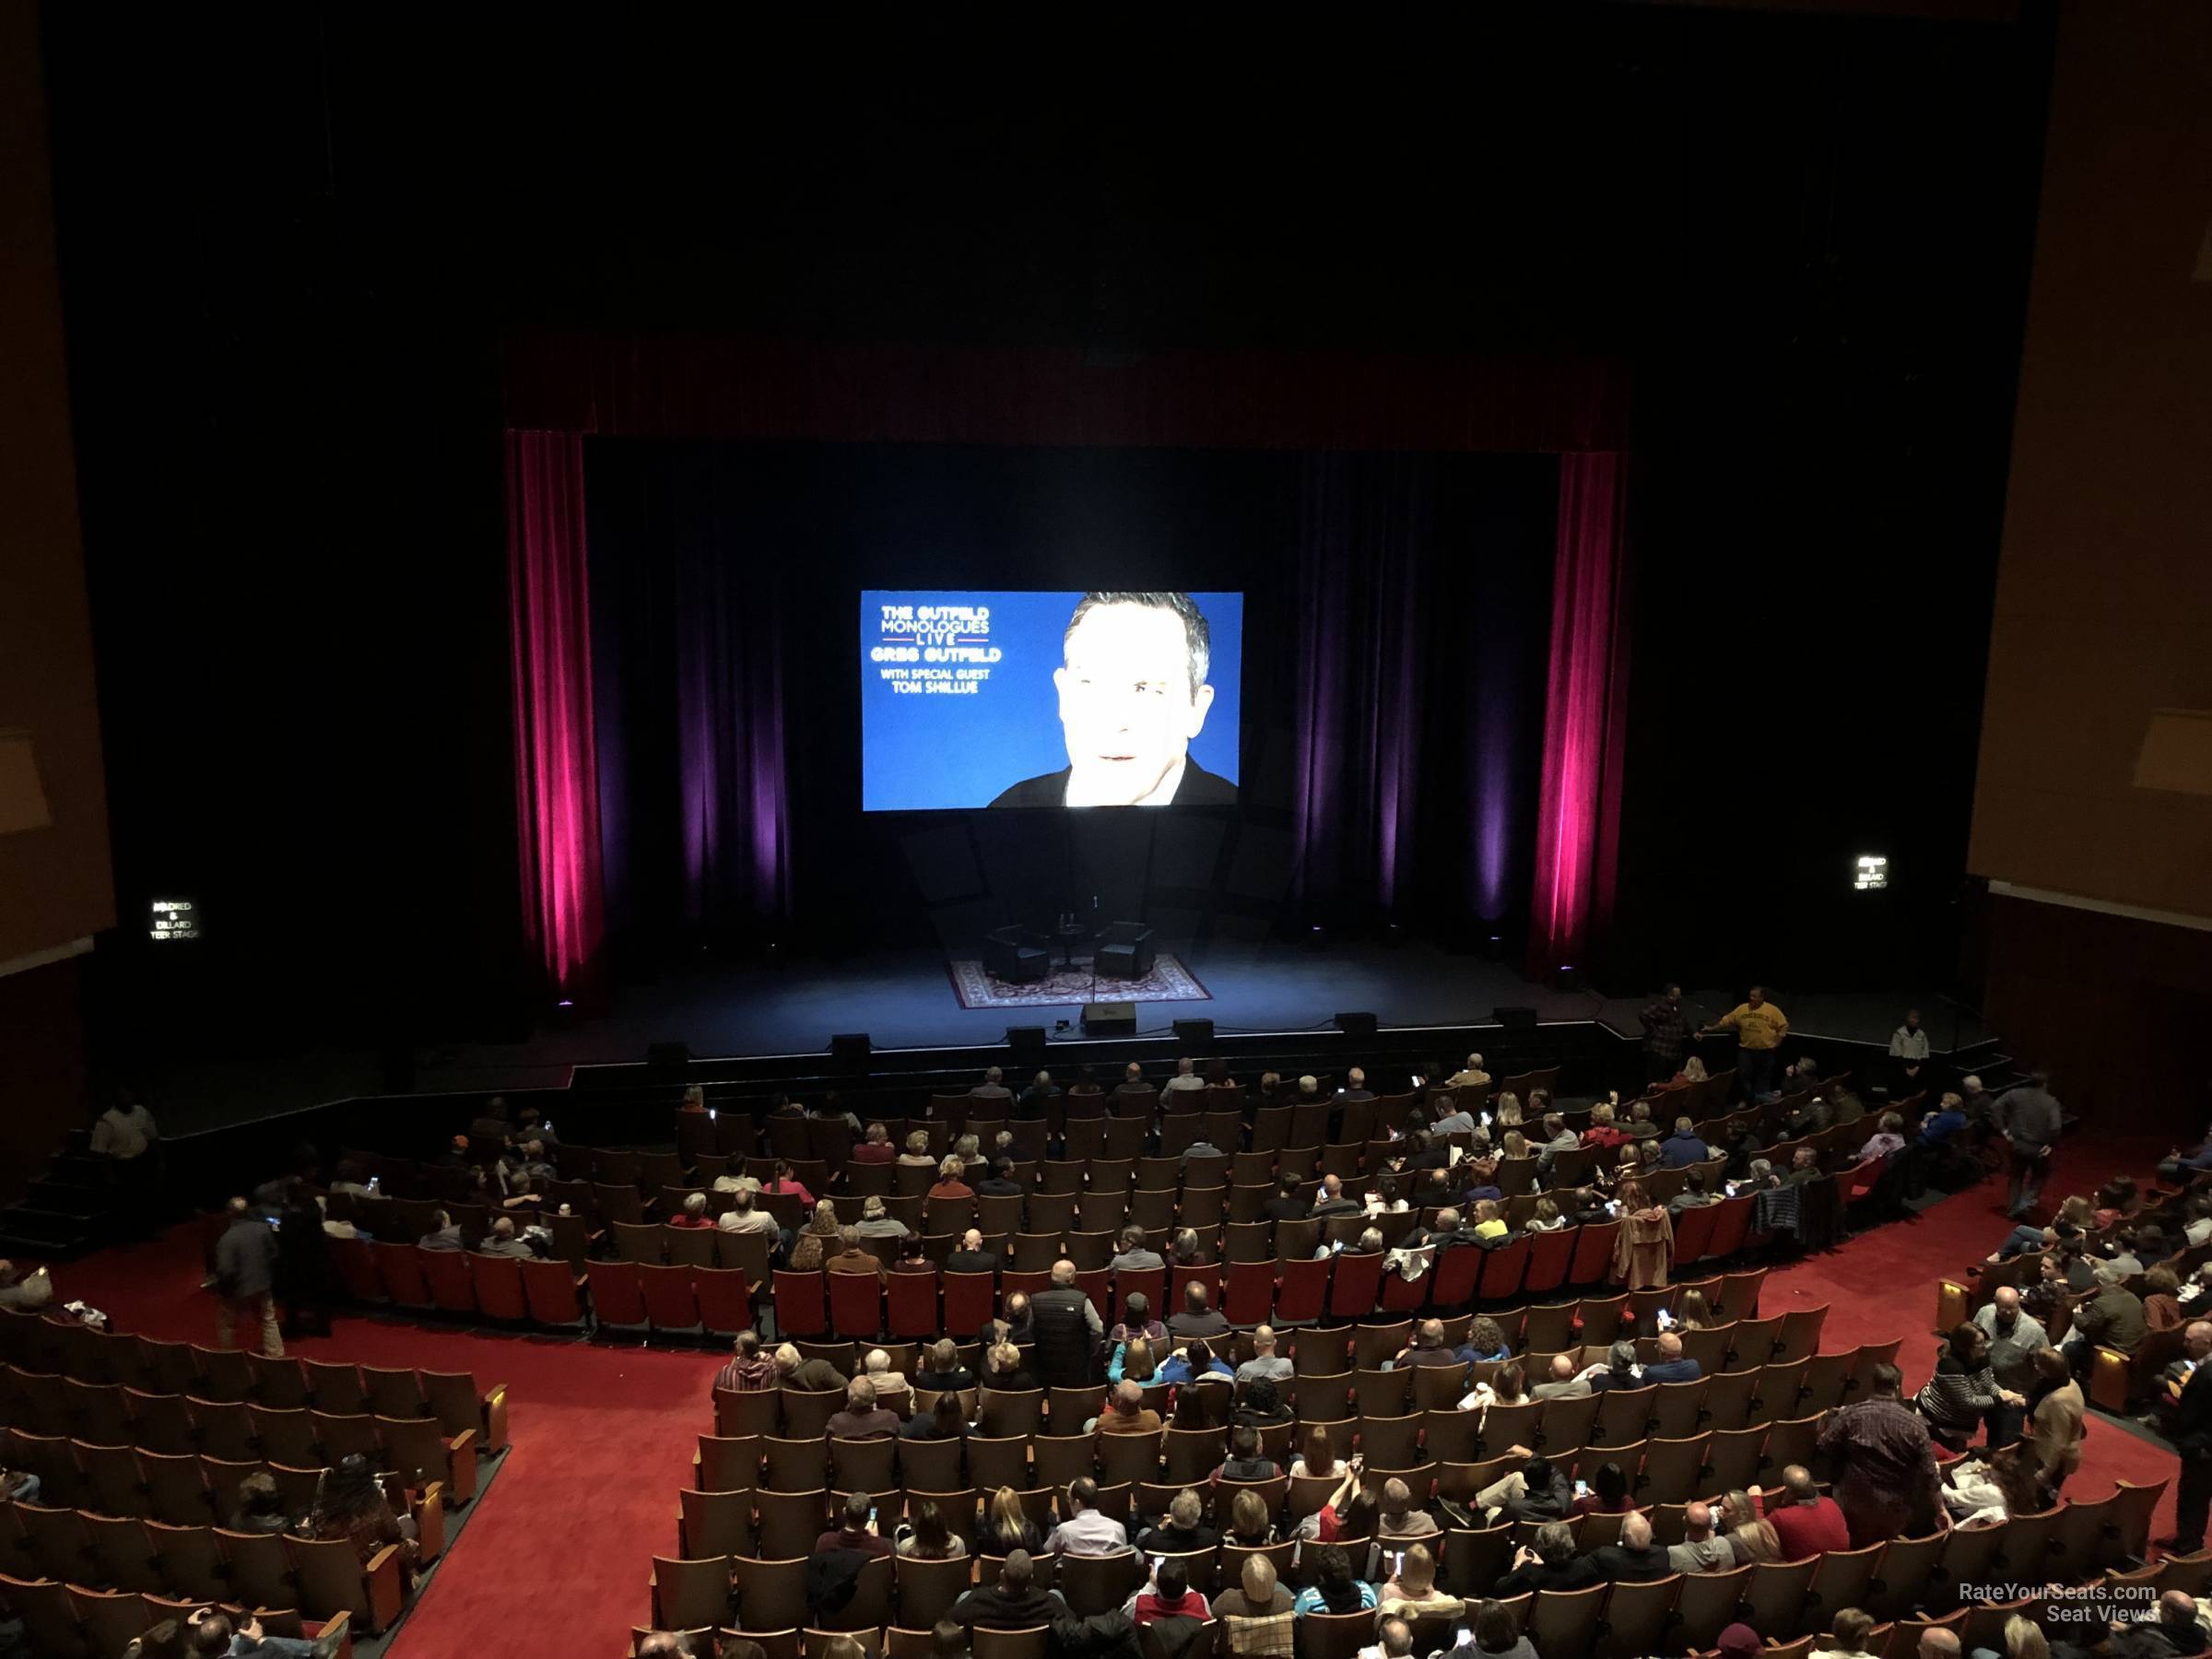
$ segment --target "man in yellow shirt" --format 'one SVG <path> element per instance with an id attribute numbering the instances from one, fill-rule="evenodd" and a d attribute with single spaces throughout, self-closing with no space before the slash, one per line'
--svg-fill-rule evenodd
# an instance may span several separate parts
<path id="1" fill-rule="evenodd" d="M 1762 985 L 1749 988 L 1746 1001 L 1699 1032 L 1700 1036 L 1712 1034 L 1725 1027 L 1735 1027 L 1739 1040 L 1737 1068 L 1746 1099 L 1755 1100 L 1772 1092 L 1779 1045 L 1788 1030 L 1788 1019 L 1780 1008 L 1767 1002 Z"/>

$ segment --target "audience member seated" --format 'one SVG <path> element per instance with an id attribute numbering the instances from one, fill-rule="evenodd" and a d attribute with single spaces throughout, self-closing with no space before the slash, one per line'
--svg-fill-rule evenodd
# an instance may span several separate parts
<path id="1" fill-rule="evenodd" d="M 1571 1513 L 1576 1499 L 1568 1472 L 1541 1455 L 1529 1455 L 1521 1468 L 1511 1472 L 1477 1493 L 1475 1502 L 1491 1524 L 1559 1521 Z"/>
<path id="2" fill-rule="evenodd" d="M 839 1252 L 826 1260 L 824 1265 L 830 1273 L 850 1273 L 874 1275 L 880 1283 L 888 1282 L 888 1273 L 884 1264 L 863 1246 L 862 1238 L 856 1226 L 846 1226 L 840 1229 L 838 1237 Z"/>
<path id="3" fill-rule="evenodd" d="M 1170 1334 L 1179 1339 L 1209 1338 L 1229 1333 L 1230 1327 L 1226 1318 L 1211 1306 L 1208 1291 L 1203 1283 L 1194 1280 L 1186 1285 L 1183 1309 L 1166 1321 Z"/>
<path id="4" fill-rule="evenodd" d="M 854 1550 L 872 1557 L 896 1554 L 894 1543 L 873 1530 L 874 1500 L 864 1491 L 845 1495 L 840 1512 L 840 1526 L 819 1535 L 814 1547 L 814 1552 L 818 1555 L 836 1550 Z"/>
<path id="5" fill-rule="evenodd" d="M 1209 1616 L 1209 1609 L 1202 1594 L 1189 1587 L 1187 1570 L 1181 1560 L 1167 1559 L 1160 1562 L 1148 1583 L 1135 1594 L 1130 1607 L 1133 1622 L 1141 1628 L 1169 1618 L 1183 1618 L 1205 1621 Z"/>
<path id="6" fill-rule="evenodd" d="M 971 1229 L 963 1234 L 958 1248 L 947 1253 L 944 1265 L 947 1273 L 997 1273 L 1000 1265 L 999 1255 L 985 1249 L 983 1237 L 980 1230 Z"/>
<path id="7" fill-rule="evenodd" d="M 1292 1476 L 1310 1475 L 1324 1477 L 1337 1475 L 1339 1463 L 1327 1430 L 1318 1423 L 1308 1428 L 1300 1451 L 1293 1456 L 1289 1471 Z"/>
<path id="8" fill-rule="evenodd" d="M 799 1349 L 793 1344 L 782 1344 L 776 1349 L 774 1357 L 781 1385 L 803 1391 L 819 1392 L 847 1387 L 847 1379 L 828 1361 L 818 1357 L 802 1358 Z"/>
<path id="9" fill-rule="evenodd" d="M 1228 1530 L 1223 1542 L 1241 1547 L 1259 1547 L 1275 1541 L 1275 1527 L 1267 1501 L 1256 1490 L 1239 1491 L 1231 1501 Z"/>
<path id="10" fill-rule="evenodd" d="M 854 1230 L 860 1239 L 903 1239 L 911 1232 L 904 1223 L 889 1216 L 883 1196 L 870 1194 L 863 1200 L 862 1218 Z"/>
<path id="11" fill-rule="evenodd" d="M 2101 1285 L 2091 1298 L 2078 1304 L 2074 1311 L 2073 1327 L 2061 1347 L 2077 1375 L 2087 1371 L 2097 1347 L 2109 1347 L 2132 1357 L 2149 1331 L 2142 1298 L 2117 1281 Z"/>
<path id="12" fill-rule="evenodd" d="M 327 1540 L 343 1538 L 352 1542 L 364 1568 L 387 1545 L 397 1547 L 404 1589 L 410 1591 L 420 1561 L 414 1521 L 395 1515 L 375 1469 L 365 1456 L 352 1453 L 340 1460 L 324 1477 L 309 1528 L 314 1537 Z"/>
<path id="13" fill-rule="evenodd" d="M 995 1583 L 978 1585 L 963 1594 L 951 1608 L 950 1618 L 965 1626 L 998 1630 L 1024 1630 L 1048 1626 L 1073 1617 L 1065 1602 L 1056 1592 L 1041 1589 L 1036 1584 L 1030 1552 L 1017 1548 L 1006 1554 Z"/>
<path id="14" fill-rule="evenodd" d="M 1292 1613 L 1296 1598 L 1294 1594 L 1281 1585 L 1275 1563 L 1264 1554 L 1245 1557 L 1238 1584 L 1218 1594 L 1211 1606 L 1216 1618 L 1265 1618 Z"/>
<path id="15" fill-rule="evenodd" d="M 931 1391 L 963 1390 L 976 1386 L 975 1374 L 960 1361 L 958 1347 L 948 1338 L 940 1338 L 926 1352 L 924 1364 L 918 1369 L 912 1379 L 915 1387 Z"/>
<path id="16" fill-rule="evenodd" d="M 1045 1548 L 1049 1553 L 1085 1556 L 1110 1555 L 1129 1547 L 1124 1524 L 1097 1510 L 1098 1486 L 1089 1477 L 1077 1477 L 1066 1489 L 1064 1515 L 1045 1541 Z"/>
<path id="17" fill-rule="evenodd" d="M 896 1542 L 896 1551 L 899 1555 L 922 1559 L 939 1560 L 963 1558 L 967 1552 L 965 1542 L 959 1534 L 951 1530 L 935 1501 L 924 1500 L 917 1503 Z"/>
<path id="18" fill-rule="evenodd" d="M 1296 1595 L 1292 1610 L 1299 1617 L 1316 1612 L 1338 1614 L 1374 1609 L 1377 1600 L 1374 1585 L 1356 1576 L 1345 1550 L 1334 1544 L 1324 1543 L 1312 1551 L 1313 1582 Z"/>
<path id="19" fill-rule="evenodd" d="M 1734 1551 L 1728 1538 L 1714 1529 L 1712 1506 L 1702 1500 L 1689 1502 L 1685 1511 L 1684 1540 L 1666 1548 L 1669 1571 L 1685 1573 L 1724 1571 L 1735 1565 Z"/>
<path id="20" fill-rule="evenodd" d="M 948 1390 L 940 1394 L 928 1411 L 918 1411 L 901 1425 L 898 1431 L 900 1439 L 937 1441 L 964 1439 L 968 1430 L 959 1394 Z"/>
<path id="21" fill-rule="evenodd" d="M 1231 1430 L 1229 1456 L 1212 1472 L 1214 1481 L 1253 1482 L 1272 1479 L 1280 1472 L 1275 1463 L 1264 1453 L 1257 1430 L 1250 1425 L 1240 1425 Z"/>
<path id="22" fill-rule="evenodd" d="M 1277 1355 L 1277 1335 L 1271 1326 L 1264 1324 L 1257 1326 L 1253 1333 L 1253 1357 L 1236 1368 L 1235 1378 L 1241 1385 L 1261 1381 L 1281 1382 L 1295 1375 L 1295 1366 L 1289 1359 Z"/>
<path id="23" fill-rule="evenodd" d="M 900 1433 L 902 1422 L 897 1413 L 879 1406 L 875 1386 L 864 1376 L 848 1384 L 845 1406 L 828 1419 L 825 1433 L 829 1439 L 859 1440 L 894 1437 Z"/>
<path id="24" fill-rule="evenodd" d="M 848 1162 L 868 1165 L 891 1165 L 897 1161 L 898 1150 L 890 1142 L 887 1127 L 883 1123 L 877 1122 L 867 1125 L 862 1141 L 848 1152 Z"/>
<path id="25" fill-rule="evenodd" d="M 274 1476 L 266 1470 L 257 1470 L 244 1477 L 238 1485 L 235 1508 L 226 1524 L 230 1531 L 243 1533 L 283 1534 L 293 1530 L 294 1518 L 287 1513 Z"/>
<path id="26" fill-rule="evenodd" d="M 1500 1600 L 1534 1592 L 1580 1590 L 1603 1582 L 1597 1568 L 1590 1559 L 1576 1554 L 1572 1534 L 1563 1523 L 1554 1521 L 1539 1527 L 1533 1544 L 1517 1548 L 1510 1570 L 1500 1581 L 1493 1593 Z"/>
<path id="27" fill-rule="evenodd" d="M 1626 1513 L 1634 1507 L 1626 1473 L 1618 1462 L 1607 1460 L 1598 1467 L 1590 1484 L 1592 1490 L 1575 1499 L 1569 1512 L 1571 1515 Z"/>
<path id="28" fill-rule="evenodd" d="M 1043 1535 L 1041 1528 L 1029 1517 L 1015 1488 L 1005 1485 L 993 1492 L 983 1505 L 977 1533 L 979 1554 L 1006 1557 L 1018 1550 L 1037 1553 L 1042 1549 Z"/>
<path id="29" fill-rule="evenodd" d="M 1783 1559 L 1794 1561 L 1832 1549 L 1851 1548 L 1850 1526 L 1836 1500 L 1820 1493 L 1807 1468 L 1794 1464 L 1783 1469 L 1781 1488 L 1770 1492 L 1753 1487 L 1749 1495 L 1758 1501 L 1764 1518 L 1772 1524 Z"/>
<path id="30" fill-rule="evenodd" d="M 1161 1383 L 1177 1386 L 1194 1380 L 1213 1377 L 1233 1382 L 1234 1371 L 1227 1360 L 1215 1353 L 1208 1342 L 1194 1340 L 1171 1355 L 1159 1368 L 1159 1380 Z"/>
<path id="31" fill-rule="evenodd" d="M 1377 1596 L 1378 1607 L 1385 1613 L 1401 1611 L 1411 1614 L 1439 1614 L 1455 1618 L 1465 1609 L 1462 1600 L 1439 1588 L 1436 1583 L 1437 1559 L 1430 1546 L 1417 1542 L 1404 1550 L 1396 1572 L 1381 1586 Z"/>
<path id="32" fill-rule="evenodd" d="M 1206 1505 L 1197 1491 L 1185 1488 L 1171 1501 L 1165 1519 L 1140 1534 L 1136 1547 L 1147 1555 L 1188 1553 L 1216 1547 L 1221 1541 L 1220 1534 L 1206 1524 Z"/>
<path id="33" fill-rule="evenodd" d="M 1601 1547 L 1591 1553 L 1591 1562 L 1601 1577 L 1610 1582 L 1650 1582 L 1669 1576 L 1676 1570 L 1671 1563 L 1668 1547 L 1653 1544 L 1651 1520 L 1641 1512 L 1630 1512 L 1622 1523 L 1618 1543 Z"/>
<path id="34" fill-rule="evenodd" d="M 1540 1401 L 1562 1397 L 1575 1397 L 1588 1394 L 1591 1391 L 1589 1381 L 1576 1371 L 1573 1359 L 1570 1354 L 1560 1353 L 1552 1357 L 1548 1379 L 1531 1390 L 1533 1399 Z"/>
<path id="35" fill-rule="evenodd" d="M 1145 1389 L 1137 1382 L 1125 1378 L 1114 1384 L 1108 1397 L 1108 1407 L 1096 1421 L 1097 1431 L 1103 1433 L 1159 1433 L 1163 1426 L 1158 1411 L 1147 1406 Z"/>
<path id="36" fill-rule="evenodd" d="M 340 1625 L 312 1641 L 266 1635 L 258 1618 L 247 1614 L 234 1622 L 233 1617 L 214 1606 L 203 1606 L 187 1617 L 183 1653 L 191 1659 L 334 1659 L 345 1642 L 348 1627 Z M 134 1641 L 133 1651 L 142 1645 Z"/>

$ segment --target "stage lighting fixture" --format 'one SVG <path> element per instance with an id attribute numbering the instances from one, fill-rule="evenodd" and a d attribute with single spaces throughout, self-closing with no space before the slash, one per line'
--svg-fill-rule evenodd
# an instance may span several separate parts
<path id="1" fill-rule="evenodd" d="M 1855 891 L 1885 890 L 1888 882 L 1888 861 L 1886 855 L 1862 854 L 1856 858 L 1853 872 L 1853 887 Z"/>

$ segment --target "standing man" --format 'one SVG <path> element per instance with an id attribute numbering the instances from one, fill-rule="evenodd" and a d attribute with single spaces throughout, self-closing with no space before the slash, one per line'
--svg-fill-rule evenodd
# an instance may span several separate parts
<path id="1" fill-rule="evenodd" d="M 2176 1498 L 2176 1528 L 2174 1535 L 2156 1541 L 2168 1555 L 2193 1554 L 2204 1547 L 2208 1510 L 2212 1510 L 2212 1322 L 2193 1322 L 2184 1332 L 2184 1353 L 2193 1366 L 2174 1410 L 2170 1434 L 2181 1462 Z"/>
<path id="2" fill-rule="evenodd" d="M 1893 1033 L 1889 1041 L 1888 1053 L 1896 1070 L 1895 1098 L 1901 1100 L 1919 1090 L 1924 1068 L 1930 1053 L 1930 1039 L 1922 1028 L 1920 1011 L 1915 1008 L 1907 1010 L 1904 1021 Z"/>
<path id="3" fill-rule="evenodd" d="M 1093 1357 L 1104 1334 L 1103 1323 L 1092 1300 L 1077 1286 L 1077 1270 L 1072 1261 L 1064 1259 L 1053 1265 L 1050 1288 L 1030 1297 L 1030 1309 L 1035 1337 L 1033 1363 L 1040 1382 L 1045 1386 L 1083 1386 L 1094 1382 Z"/>
<path id="4" fill-rule="evenodd" d="M 1772 1093 L 1779 1046 L 1788 1030 L 1788 1020 L 1783 1011 L 1767 1001 L 1762 985 L 1750 986 L 1746 1001 L 1696 1034 L 1702 1036 L 1714 1033 L 1724 1027 L 1735 1027 L 1739 1041 L 1737 1067 L 1746 1100 L 1758 1100 Z"/>
<path id="5" fill-rule="evenodd" d="M 1845 1516 L 1853 1547 L 1860 1547 L 1926 1526 L 1941 1512 L 1939 1479 L 1926 1421 L 1901 1400 L 1901 1373 L 1894 1364 L 1885 1363 L 1874 1367 L 1871 1397 L 1831 1414 L 1818 1441 L 1820 1453 L 1833 1457 L 1842 1471 L 1832 1495 Z"/>
<path id="6" fill-rule="evenodd" d="M 284 1350 L 273 1294 L 273 1268 L 276 1253 L 276 1236 L 274 1227 L 254 1213 L 245 1197 L 233 1197 L 226 1207 L 229 1224 L 216 1246 L 216 1287 L 219 1299 L 218 1313 L 218 1347 L 226 1350 L 232 1347 L 234 1325 L 240 1321 L 258 1322 L 265 1356 L 283 1358 Z"/>
<path id="7" fill-rule="evenodd" d="M 2011 1160 L 2008 1213 L 2016 1218 L 2024 1215 L 2037 1203 L 2064 1117 L 2060 1103 L 2046 1090 L 2047 1077 L 2039 1072 L 2030 1074 L 2025 1083 L 2004 1095 L 1997 1105 L 1996 1123 L 2006 1142 Z"/>
<path id="8" fill-rule="evenodd" d="M 1670 1080 L 1681 1065 L 1684 1050 L 1693 1033 L 1688 1010 L 1683 1006 L 1681 985 L 1669 982 L 1662 997 L 1642 1010 L 1639 1016 L 1643 1030 L 1648 1079 L 1655 1082 Z"/>

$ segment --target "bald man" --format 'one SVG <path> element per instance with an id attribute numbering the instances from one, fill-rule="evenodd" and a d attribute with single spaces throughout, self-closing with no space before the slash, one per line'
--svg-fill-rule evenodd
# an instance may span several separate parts
<path id="1" fill-rule="evenodd" d="M 2000 1387 L 2026 1395 L 2036 1381 L 2034 1353 L 2052 1346 L 2044 1327 L 2022 1308 L 2019 1291 L 2010 1284 L 1997 1288 L 1991 1302 L 1977 1310 L 1971 1321 L 1988 1339 L 1990 1366 Z"/>
<path id="2" fill-rule="evenodd" d="M 1728 1538 L 1716 1533 L 1712 1510 L 1707 1502 L 1701 1500 L 1690 1502 L 1686 1508 L 1684 1541 L 1668 1547 L 1666 1554 L 1671 1571 L 1687 1573 L 1723 1571 L 1735 1566 L 1734 1549 Z"/>
<path id="3" fill-rule="evenodd" d="M 1703 1375 L 1700 1360 L 1685 1355 L 1681 1335 L 1669 1330 L 1658 1338 L 1659 1358 L 1657 1361 L 1643 1367 L 1642 1379 L 1644 1382 L 1682 1382 L 1699 1381 Z"/>
<path id="4" fill-rule="evenodd" d="M 1916 1659 L 1960 1659 L 1962 1650 L 1959 1639 L 1954 1631 L 1937 1626 L 1924 1631 L 1916 1646 Z"/>
<path id="5" fill-rule="evenodd" d="M 1001 1265 L 999 1255 L 986 1249 L 983 1235 L 977 1230 L 971 1229 L 964 1233 L 957 1249 L 947 1253 L 944 1265 L 946 1273 L 984 1273 L 996 1274 Z"/>
<path id="6" fill-rule="evenodd" d="M 1537 1400 L 1587 1395 L 1592 1392 L 1587 1379 L 1579 1374 L 1572 1356 L 1561 1352 L 1553 1357 L 1547 1380 L 1531 1389 L 1531 1398 Z"/>
<path id="7" fill-rule="evenodd" d="M 1592 1560 L 1603 1577 L 1611 1582 L 1650 1582 L 1668 1576 L 1677 1570 L 1672 1566 L 1668 1548 L 1653 1544 L 1651 1521 L 1641 1512 L 1631 1512 L 1622 1522 L 1618 1544 L 1604 1546 L 1592 1552 Z"/>
<path id="8" fill-rule="evenodd" d="M 2193 1596 L 2179 1589 L 2167 1591 L 2159 1596 L 2154 1619 L 2134 1624 L 2115 1622 L 2111 1626 L 2112 1639 L 2103 1651 L 2121 1659 L 2167 1659 L 2168 1655 L 2204 1653 L 2209 1646 Z"/>
<path id="9" fill-rule="evenodd" d="M 1053 1264 L 1050 1287 L 1030 1298 L 1030 1317 L 1035 1335 L 1033 1363 L 1039 1380 L 1046 1386 L 1082 1386 L 1093 1382 L 1098 1347 L 1104 1334 L 1103 1321 L 1091 1299 L 1077 1285 L 1077 1270 L 1072 1261 L 1064 1258 Z"/>

